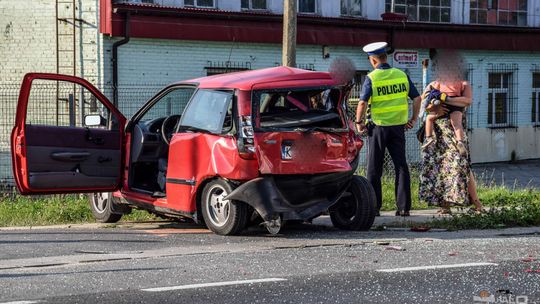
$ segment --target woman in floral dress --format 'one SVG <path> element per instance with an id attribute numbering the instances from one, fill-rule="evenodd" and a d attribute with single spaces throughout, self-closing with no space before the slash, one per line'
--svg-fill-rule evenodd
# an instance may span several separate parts
<path id="1" fill-rule="evenodd" d="M 443 105 L 436 106 L 430 105 L 427 110 L 441 114 L 434 124 L 434 133 L 437 141 L 422 151 L 422 162 L 420 180 L 419 199 L 431 205 L 440 206 L 440 213 L 450 213 L 450 206 L 463 206 L 474 202 L 476 212 L 482 211 L 482 206 L 477 195 L 475 179 L 471 167 L 468 139 L 466 135 L 464 140 L 467 151 L 466 155 L 461 155 L 458 149 L 458 143 L 449 117 Z M 445 103 L 449 105 L 461 107 L 469 107 L 472 102 L 472 90 L 468 81 L 464 81 L 464 62 L 460 54 L 455 51 L 439 51 L 433 61 L 437 80 L 428 85 L 423 96 L 427 94 L 432 86 L 451 97 Z M 463 126 L 466 126 L 466 115 L 463 115 Z"/>

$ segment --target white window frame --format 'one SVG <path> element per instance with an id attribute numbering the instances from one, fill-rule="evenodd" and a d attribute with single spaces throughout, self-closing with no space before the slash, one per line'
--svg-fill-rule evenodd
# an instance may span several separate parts
<path id="1" fill-rule="evenodd" d="M 193 5 L 189 4 L 186 4 L 184 0 L 184 7 L 188 7 L 205 8 L 216 8 L 217 6 L 216 4 L 217 0 L 212 0 L 213 4 L 212 6 L 204 6 L 198 5 L 198 0 L 193 0 L 194 4 Z"/>
<path id="2" fill-rule="evenodd" d="M 489 97 L 491 94 L 491 123 L 487 122 L 487 125 L 492 128 L 506 127 L 510 127 L 512 123 L 510 114 L 511 106 L 510 99 L 511 101 L 512 87 L 513 83 L 512 81 L 514 76 L 512 72 L 489 72 L 488 77 L 488 108 L 490 102 Z M 505 106 L 506 104 L 506 113 L 503 114 L 506 118 L 506 122 L 501 123 L 497 123 L 496 120 L 497 115 L 496 110 L 496 99 L 495 97 L 497 93 L 505 93 L 506 95 Z M 489 78 L 491 74 L 499 74 L 501 86 L 498 88 L 489 88 Z M 508 87 L 504 88 L 504 75 L 508 75 Z M 489 108 L 487 112 L 489 116 Z"/>
<path id="3" fill-rule="evenodd" d="M 319 0 L 311 0 L 314 1 L 314 7 L 315 11 L 313 12 L 300 12 L 300 1 L 297 2 L 297 10 L 298 14 L 313 15 L 314 15 L 318 14 L 319 10 Z"/>
<path id="4" fill-rule="evenodd" d="M 531 101 L 535 103 L 535 120 L 532 120 L 532 116 L 531 119 L 533 126 L 540 126 L 540 86 L 538 87 L 534 87 L 534 81 L 532 84 L 532 94 L 534 94 L 535 100 Z M 532 77 L 534 80 L 534 74 L 538 74 L 540 78 L 540 71 L 536 72 L 536 71 L 532 73 Z M 531 113 L 532 115 L 532 110 Z"/>
<path id="5" fill-rule="evenodd" d="M 420 0 L 416 0 L 416 4 L 414 7 L 416 11 L 416 20 L 410 20 L 413 21 L 421 22 L 444 23 L 452 23 L 452 6 L 454 1 L 450 1 L 449 6 L 437 5 L 431 5 L 432 0 L 429 0 L 430 4 L 421 4 Z M 431 15 L 429 17 L 427 21 L 420 21 L 420 8 L 428 8 L 428 10 L 431 14 L 431 8 L 433 7 L 439 9 L 438 21 L 431 21 Z M 411 15 L 409 12 L 409 6 L 405 3 L 406 4 L 394 3 L 394 12 L 396 7 L 405 7 L 405 14 L 410 17 Z M 448 21 L 441 21 L 442 17 L 441 9 L 449 9 L 449 17 Z M 391 0 L 385 0 L 385 9 L 386 11 L 387 1 Z"/>
<path id="6" fill-rule="evenodd" d="M 360 14 L 356 15 L 350 13 L 351 11 L 351 9 L 352 1 L 355 1 L 353 0 L 340 0 L 340 14 L 341 16 L 350 17 L 363 17 L 363 2 L 366 0 L 360 0 Z M 344 1 L 346 1 L 347 11 L 347 13 L 345 14 L 341 11 L 343 4 Z"/>
<path id="7" fill-rule="evenodd" d="M 264 11 L 268 10 L 268 1 L 270 0 L 265 0 L 265 8 L 262 9 L 258 8 L 253 8 L 253 0 L 248 0 L 249 4 L 247 5 L 250 7 L 246 8 L 242 8 L 241 6 L 241 10 L 247 11 L 249 10 L 260 11 Z"/>

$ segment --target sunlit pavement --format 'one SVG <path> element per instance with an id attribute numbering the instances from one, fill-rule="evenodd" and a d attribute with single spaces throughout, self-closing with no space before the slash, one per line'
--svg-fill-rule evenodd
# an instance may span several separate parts
<path id="1" fill-rule="evenodd" d="M 473 303 L 474 296 L 485 295 L 508 300 L 509 295 L 527 297 L 529 303 L 540 300 L 540 265 L 537 260 L 540 249 L 540 228 L 448 232 L 444 231 L 414 232 L 404 229 L 362 232 L 349 232 L 332 229 L 326 216 L 309 224 L 285 227 L 279 235 L 271 236 L 261 227 L 250 228 L 243 236 L 229 237 L 218 236 L 196 225 L 166 222 L 126 223 L 118 225 L 90 225 L 33 229 L 0 230 L 0 302 L 29 301 L 25 303 L 157 303 Z M 384 215 L 376 220 L 395 219 L 393 215 Z"/>

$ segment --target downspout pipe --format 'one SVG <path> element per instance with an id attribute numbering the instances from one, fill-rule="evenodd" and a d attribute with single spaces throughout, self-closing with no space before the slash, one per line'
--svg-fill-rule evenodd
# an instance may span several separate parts
<path id="1" fill-rule="evenodd" d="M 125 16 L 125 21 L 124 26 L 125 24 L 124 39 L 114 42 L 112 48 L 112 60 L 113 70 L 112 74 L 113 90 L 113 103 L 115 107 L 118 107 L 118 48 L 123 45 L 128 43 L 130 40 L 130 12 L 127 12 Z"/>

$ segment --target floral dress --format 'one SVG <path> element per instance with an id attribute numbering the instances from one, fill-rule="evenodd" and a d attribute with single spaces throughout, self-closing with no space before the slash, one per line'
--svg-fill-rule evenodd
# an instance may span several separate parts
<path id="1" fill-rule="evenodd" d="M 422 158 L 420 178 L 419 196 L 420 200 L 424 201 L 431 205 L 439 206 L 446 201 L 451 205 L 469 205 L 468 182 L 470 174 L 470 160 L 469 145 L 467 136 L 465 135 L 464 141 L 468 151 L 467 156 L 461 156 L 457 148 L 457 141 L 449 118 L 443 118 L 436 119 L 434 126 L 434 134 L 436 137 L 436 142 L 428 146 L 422 152 Z M 464 116 L 463 126 L 465 127 L 465 113 Z"/>

